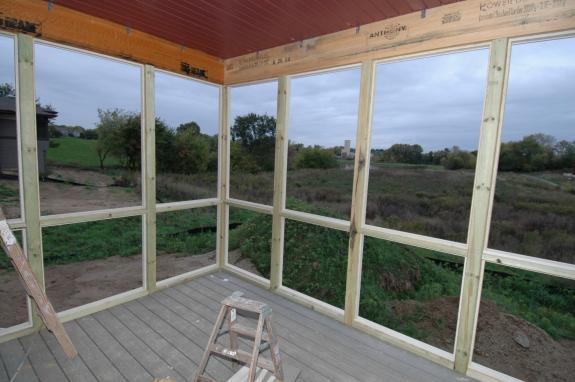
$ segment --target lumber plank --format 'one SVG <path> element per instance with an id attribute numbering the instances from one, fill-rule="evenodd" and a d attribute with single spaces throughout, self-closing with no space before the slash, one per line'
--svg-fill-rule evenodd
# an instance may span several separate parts
<path id="1" fill-rule="evenodd" d="M 220 269 L 228 263 L 229 210 L 229 205 L 225 202 L 229 199 L 230 193 L 230 136 L 229 113 L 230 100 L 229 95 L 229 88 L 225 86 L 221 86 L 219 96 L 219 114 L 218 155 L 218 186 L 217 195 L 218 199 L 217 210 L 217 241 L 216 245 L 217 263 Z"/>
<path id="2" fill-rule="evenodd" d="M 358 315 L 359 308 L 364 238 L 362 230 L 365 223 L 368 183 L 368 174 L 370 166 L 370 149 L 373 103 L 375 84 L 375 63 L 370 60 L 362 63 L 361 74 L 359 106 L 356 139 L 356 151 L 354 165 L 354 172 L 348 253 L 344 322 L 351 326 Z"/>
<path id="3" fill-rule="evenodd" d="M 288 138 L 289 112 L 290 86 L 290 79 L 286 76 L 281 76 L 278 80 L 276 133 L 275 146 L 274 171 L 274 181 L 272 229 L 271 266 L 270 267 L 270 289 L 277 289 L 281 287 L 283 274 L 284 236 L 285 219 L 282 215 L 286 202 L 286 183 L 288 147 L 289 143 Z"/>
<path id="4" fill-rule="evenodd" d="M 156 288 L 157 277 L 156 276 L 156 229 L 156 155 L 155 132 L 155 74 L 154 67 L 150 65 L 144 65 L 143 86 L 143 139 L 144 143 L 142 155 L 144 163 L 142 166 L 143 170 L 142 176 L 145 180 L 142 182 L 143 192 L 143 201 L 146 212 L 143 221 L 144 243 L 143 241 L 144 249 L 145 278 L 144 283 L 145 287 L 148 292 L 153 292 Z"/>
<path id="5" fill-rule="evenodd" d="M 530 0 L 499 1 L 494 0 L 467 0 L 428 9 L 424 14 L 416 12 L 352 28 L 342 31 L 288 44 L 225 60 L 225 84 L 234 84 L 277 77 L 282 75 L 299 73 L 358 63 L 371 59 L 377 60 L 430 51 L 486 42 L 499 38 L 524 36 L 573 29 L 575 22 L 575 0 L 542 1 Z"/>
<path id="6" fill-rule="evenodd" d="M 482 121 L 479 146 L 471 208 L 468 239 L 468 251 L 463 271 L 462 289 L 455 342 L 455 369 L 462 373 L 466 373 L 469 367 L 472 356 L 481 296 L 481 288 L 484 271 L 484 265 L 483 254 L 487 246 L 493 202 L 498 162 L 497 157 L 501 139 L 501 135 L 510 50 L 509 39 L 496 39 L 491 45 L 488 78 Z"/>
<path id="7" fill-rule="evenodd" d="M 26 225 L 25 236 L 26 254 L 32 270 L 41 288 L 44 289 L 42 241 L 40 223 L 39 189 L 38 152 L 36 116 L 34 72 L 34 61 L 33 40 L 30 36 L 19 34 L 16 39 L 17 49 L 16 71 L 17 75 L 17 102 L 20 133 L 21 171 L 20 176 L 22 180 L 22 204 Z M 39 329 L 42 323 L 39 313 L 33 305 L 32 310 L 32 323 L 35 329 Z"/>
<path id="8" fill-rule="evenodd" d="M 162 69 L 216 83 L 223 83 L 223 62 L 218 58 L 197 50 L 185 47 L 137 30 L 132 30 L 122 25 L 100 18 L 92 16 L 61 6 L 56 3 L 49 8 L 47 2 L 39 0 L 5 0 L 0 3 L 0 29 L 28 34 L 49 41 L 63 44 L 133 61 L 142 64 L 150 64 Z M 19 21 L 14 28 L 12 23 L 4 21 L 11 19 Z"/>

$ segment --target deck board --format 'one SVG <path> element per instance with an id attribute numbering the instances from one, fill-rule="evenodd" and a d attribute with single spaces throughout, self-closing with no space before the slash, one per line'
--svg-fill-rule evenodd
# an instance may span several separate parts
<path id="1" fill-rule="evenodd" d="M 11 378 L 22 361 L 25 351 L 18 340 L 13 340 L 0 345 L 0 357 L 8 373 L 8 377 Z M 25 361 L 21 369 L 15 382 L 22 381 L 28 381 L 35 382 L 39 380 L 29 361 Z M 29 337 L 35 336 L 33 335 Z"/>
<path id="2" fill-rule="evenodd" d="M 39 381 L 43 382 L 76 381 L 150 381 L 156 378 L 169 376 L 179 381 L 191 381 L 205 347 L 222 299 L 237 290 L 243 291 L 246 297 L 268 303 L 272 307 L 274 328 L 279 340 L 284 362 L 302 370 L 297 382 L 374 382 L 384 380 L 388 382 L 423 381 L 442 382 L 472 380 L 445 368 L 369 336 L 252 284 L 247 283 L 227 273 L 219 272 L 156 293 L 65 324 L 68 331 L 79 352 L 79 358 L 68 360 L 51 334 L 45 331 L 0 344 L 0 382 L 9 381 L 29 345 L 35 343 L 29 356 L 15 381 Z M 209 375 L 223 382 L 233 374 L 231 364 L 219 359 L 209 363 Z"/>

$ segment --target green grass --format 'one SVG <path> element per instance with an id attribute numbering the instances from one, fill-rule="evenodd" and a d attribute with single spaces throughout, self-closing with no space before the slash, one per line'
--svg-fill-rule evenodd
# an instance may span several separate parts
<path id="1" fill-rule="evenodd" d="M 212 251 L 216 250 L 216 233 L 213 231 L 216 227 L 216 208 L 211 207 L 197 209 L 162 213 L 157 215 L 157 249 L 158 253 L 175 253 L 179 256 L 186 256 L 203 254 Z M 193 233 L 189 232 L 193 229 Z"/>
<path id="2" fill-rule="evenodd" d="M 50 147 L 47 154 L 49 163 L 60 165 L 72 166 L 90 169 L 99 169 L 100 165 L 96 149 L 97 141 L 70 137 L 62 137 L 58 138 L 51 138 L 50 141 L 56 144 L 56 147 Z M 104 166 L 120 166 L 120 161 L 116 158 L 109 155 L 104 162 Z"/>
<path id="3" fill-rule="evenodd" d="M 458 241 L 465 241 L 473 183 L 473 171 L 448 171 L 436 166 L 376 165 L 370 171 L 367 218 L 371 224 Z M 572 262 L 575 248 L 575 196 L 573 183 L 555 172 L 525 174 L 499 173 L 497 185 L 490 246 L 524 254 Z M 417 329 L 416 323 L 427 318 L 418 314 L 408 317 L 397 317 L 392 308 L 397 301 L 411 300 L 422 302 L 459 294 L 462 266 L 455 258 L 443 254 L 367 237 L 365 241 L 360 308 L 361 316 L 424 341 L 428 334 Z M 283 284 L 339 308 L 344 306 L 347 265 L 348 233 L 293 221 L 287 221 L 285 231 Z M 570 282 L 538 274 L 488 265 L 482 296 L 496 302 L 502 311 L 516 315 L 542 328 L 554 338 L 575 339 L 575 286 Z M 115 256 L 131 256 L 141 254 L 141 219 L 137 217 L 45 228 L 43 242 L 46 266 Z M 338 168 L 323 170 L 300 170 L 288 172 L 287 205 L 290 209 L 345 219 L 349 219 L 353 174 L 343 164 Z M 194 210 L 163 213 L 157 215 L 157 247 L 159 253 L 176 253 L 181 256 L 200 254 L 215 250 L 216 213 L 213 207 Z M 269 277 L 271 245 L 271 216 L 231 208 L 230 224 L 239 224 L 230 230 L 230 250 L 239 249 L 264 277 Z M 57 138 L 58 147 L 48 149 L 48 158 L 53 163 L 91 169 L 99 167 L 94 141 L 71 138 Z M 215 179 L 214 175 L 181 177 L 162 175 L 157 192 L 169 201 L 211 196 Z M 273 189 L 273 173 L 262 173 L 243 177 L 232 177 L 232 188 L 236 198 L 270 203 Z M 17 190 L 0 186 L 0 200 L 19 196 Z M 108 158 L 106 165 L 112 167 L 119 164 L 115 158 Z M 0 261 L 0 268 L 8 268 L 7 257 Z M 107 172 L 119 171 L 108 167 Z"/>
<path id="4" fill-rule="evenodd" d="M 18 190 L 13 188 L 1 185 L 0 186 L 0 201 L 2 200 L 6 200 L 14 198 L 17 198 L 19 195 Z"/>
<path id="5" fill-rule="evenodd" d="M 115 256 L 134 256 L 142 253 L 141 217 L 131 217 L 45 228 L 43 232 L 43 247 L 46 266 L 100 259 Z M 216 221 L 215 207 L 185 211 L 169 212 L 157 215 L 157 252 L 176 253 L 181 256 L 201 254 L 215 250 L 216 234 L 208 231 L 191 234 L 187 231 L 200 227 L 215 227 Z M 6 268 L 6 262 L 0 264 L 0 268 Z"/>
<path id="6" fill-rule="evenodd" d="M 398 301 L 410 300 L 422 302 L 445 297 L 459 297 L 463 265 L 459 259 L 440 253 L 373 238 L 366 238 L 364 247 L 360 316 L 424 341 L 430 334 L 417 328 L 417 323 L 428 318 L 420 311 L 406 317 L 398 317 L 391 307 Z M 284 285 L 338 307 L 344 306 L 347 261 L 348 233 L 288 220 L 285 229 L 284 263 L 283 280 Z M 538 326 L 557 339 L 575 339 L 575 284 L 569 281 L 509 268 L 494 267 L 490 265 L 487 270 L 482 297 L 494 300 L 502 311 L 516 315 Z M 256 267 L 265 277 L 269 277 L 270 249 L 271 219 L 262 219 L 262 215 L 249 212 L 236 211 L 230 214 L 230 222 L 244 221 L 240 228 L 230 231 L 230 249 L 239 248 L 246 252 Z M 289 207 L 313 213 L 324 213 L 307 204 L 293 200 L 288 200 Z M 434 326 L 442 326 L 444 322 L 433 322 Z"/>

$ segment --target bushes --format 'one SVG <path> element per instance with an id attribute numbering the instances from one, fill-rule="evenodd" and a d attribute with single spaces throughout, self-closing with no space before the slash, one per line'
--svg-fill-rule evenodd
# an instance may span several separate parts
<path id="1" fill-rule="evenodd" d="M 317 147 L 312 147 L 304 148 L 296 155 L 295 160 L 294 167 L 298 169 L 308 168 L 317 169 L 323 169 L 334 168 L 338 166 L 337 161 L 333 152 L 329 150 L 320 148 L 316 146 Z"/>
<path id="2" fill-rule="evenodd" d="M 472 153 L 465 151 L 459 150 L 455 150 L 446 155 L 441 162 L 444 168 L 451 170 L 466 169 L 474 169 L 476 164 L 476 157 Z"/>

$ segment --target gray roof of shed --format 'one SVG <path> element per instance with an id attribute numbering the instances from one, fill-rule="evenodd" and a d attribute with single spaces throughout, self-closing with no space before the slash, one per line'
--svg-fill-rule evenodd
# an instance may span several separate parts
<path id="1" fill-rule="evenodd" d="M 11 96 L 0 97 L 0 114 L 11 114 L 16 112 L 16 98 Z M 54 118 L 59 114 L 55 111 L 51 111 L 39 105 L 36 105 L 36 112 L 38 116 L 45 116 L 49 118 Z"/>

